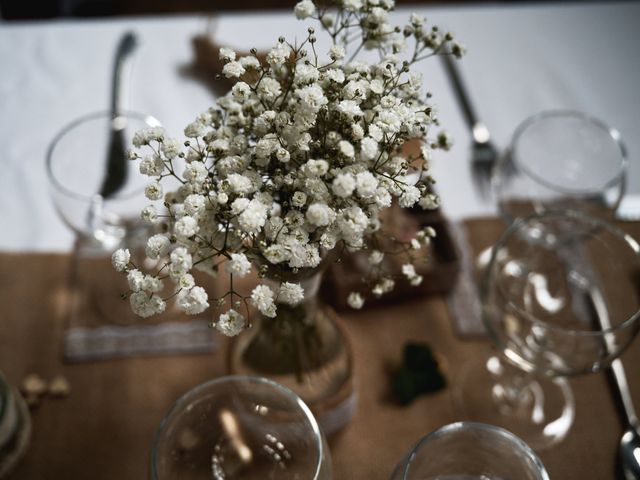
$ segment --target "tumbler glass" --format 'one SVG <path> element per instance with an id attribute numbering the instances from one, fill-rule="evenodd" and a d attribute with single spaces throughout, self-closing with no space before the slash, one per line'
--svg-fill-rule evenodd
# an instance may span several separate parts
<path id="1" fill-rule="evenodd" d="M 157 480 L 181 479 L 252 480 L 286 479 L 307 480 L 328 480 L 332 479 L 330 453 L 317 422 L 304 402 L 293 392 L 277 383 L 262 377 L 238 376 L 225 376 L 201 385 L 182 396 L 173 406 L 162 421 L 153 444 L 151 463 L 152 479 Z"/>
<path id="2" fill-rule="evenodd" d="M 505 480 L 509 479 L 526 480 L 548 480 L 549 476 L 540 460 L 527 444 L 517 437 L 504 429 L 486 424 L 471 422 L 458 422 L 443 427 L 422 438 L 397 467 L 390 480 Z"/>

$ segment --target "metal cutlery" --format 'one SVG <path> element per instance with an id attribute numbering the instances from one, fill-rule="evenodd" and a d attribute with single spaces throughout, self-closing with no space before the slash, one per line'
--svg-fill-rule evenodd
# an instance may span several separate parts
<path id="1" fill-rule="evenodd" d="M 478 117 L 475 112 L 455 61 L 450 54 L 441 55 L 446 72 L 453 87 L 455 95 L 461 108 L 466 122 L 472 133 L 472 151 L 471 166 L 472 180 L 479 194 L 485 199 L 490 198 L 491 186 L 491 177 L 493 169 L 500 154 L 491 141 L 489 129 Z"/>
<path id="2" fill-rule="evenodd" d="M 112 83 L 111 106 L 110 110 L 112 119 L 110 127 L 105 177 L 99 192 L 102 199 L 107 199 L 119 191 L 125 185 L 127 174 L 127 158 L 125 134 L 126 120 L 122 115 L 125 109 L 126 93 L 128 74 L 131 68 L 132 60 L 132 55 L 138 44 L 135 34 L 127 31 L 120 40 L 115 54 Z"/>
<path id="3" fill-rule="evenodd" d="M 625 429 L 619 443 L 620 472 L 625 480 L 640 480 L 640 425 L 636 411 L 633 405 L 633 401 L 624 367 L 620 358 L 612 360 L 610 367 L 606 371 L 609 382 L 616 398 L 620 413 L 625 425 Z M 612 327 L 606 303 L 598 289 L 591 289 L 584 299 L 588 304 L 587 306 L 602 330 L 610 330 Z M 605 336 L 605 349 L 614 349 L 613 338 Z"/>

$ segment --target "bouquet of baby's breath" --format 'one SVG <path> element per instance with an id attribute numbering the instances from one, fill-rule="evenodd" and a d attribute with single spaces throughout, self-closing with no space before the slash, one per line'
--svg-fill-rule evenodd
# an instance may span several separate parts
<path id="1" fill-rule="evenodd" d="M 142 210 L 143 219 L 165 225 L 146 244 L 146 256 L 159 264 L 155 274 L 145 274 L 131 263 L 128 250 L 115 251 L 113 265 L 128 276 L 130 302 L 135 313 L 144 317 L 163 312 L 167 303 L 165 279 L 175 286 L 170 295 L 187 314 L 202 313 L 211 303 L 230 306 L 215 323 L 219 331 L 232 336 L 245 329 L 250 303 L 265 316 L 275 317 L 278 303 L 294 306 L 303 300 L 303 291 L 294 274 L 317 268 L 327 252 L 371 249 L 371 265 L 378 265 L 383 258 L 380 213 L 396 200 L 401 207 L 436 208 L 438 200 L 429 187 L 433 180 L 427 173 L 431 150 L 450 147 L 447 133 L 432 130 L 438 124 L 434 109 L 428 102 L 429 95 L 421 92 L 422 76 L 411 71 L 412 64 L 438 53 L 461 55 L 463 50 L 449 34 L 427 26 L 423 18 L 414 14 L 402 29 L 387 23 L 388 12 L 394 8 L 394 0 L 339 0 L 323 6 L 304 0 L 294 7 L 298 19 L 312 18 L 331 43 L 321 48 L 312 27 L 304 40 L 294 44 L 281 37 L 262 61 L 253 49 L 251 55 L 240 57 L 231 49 L 220 49 L 224 76 L 237 80 L 230 92 L 183 130 L 187 140 L 182 143 L 166 136 L 162 129 L 152 128 L 136 133 L 131 158 L 140 162 L 140 172 L 154 179 L 145 192 L 148 199 L 165 203 L 161 212 L 153 204 Z M 221 268 L 230 276 L 230 290 L 221 298 L 211 298 L 203 288 L 194 284 L 192 267 L 216 275 Z M 400 242 L 395 252 L 408 256 L 402 271 L 415 286 L 422 281 L 413 268 L 414 254 L 435 233 L 431 230 L 423 230 L 411 242 Z M 260 283 L 248 296 L 233 289 L 233 278 L 246 276 L 256 264 L 259 275 L 282 280 L 277 288 Z M 401 157 L 400 149 L 407 140 L 424 139 L 420 157 Z M 369 292 L 379 296 L 393 289 L 394 280 L 382 272 Z M 361 50 L 377 50 L 380 59 L 374 63 L 354 60 Z M 363 291 L 350 294 L 348 303 L 356 309 L 363 305 Z M 162 183 L 169 176 L 178 186 L 165 193 Z"/>

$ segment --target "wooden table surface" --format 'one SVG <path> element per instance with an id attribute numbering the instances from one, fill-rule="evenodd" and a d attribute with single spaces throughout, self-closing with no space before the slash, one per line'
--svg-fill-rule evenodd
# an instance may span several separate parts
<path id="1" fill-rule="evenodd" d="M 46 399 L 32 414 L 33 430 L 31 446 L 10 480 L 68 479 L 147 479 L 151 438 L 164 413 L 178 396 L 198 384 L 224 373 L 223 347 L 213 354 L 121 359 L 81 364 L 64 364 L 60 358 L 65 306 L 69 295 L 66 285 L 71 258 L 63 255 L 21 255 L 1 254 L 0 261 L 0 367 L 10 382 L 18 384 L 25 374 L 35 372 L 47 379 L 62 373 L 70 382 L 73 391 L 67 399 Z M 443 425 L 460 419 L 453 410 L 450 388 L 436 394 L 419 398 L 406 408 L 393 403 L 389 389 L 389 373 L 399 364 L 403 344 L 408 340 L 429 342 L 446 360 L 450 381 L 465 363 L 479 357 L 489 347 L 486 340 L 461 340 L 453 333 L 445 298 L 432 297 L 386 308 L 343 315 L 343 320 L 353 344 L 359 404 L 355 418 L 343 431 L 330 439 L 335 479 L 388 479 L 395 464 L 421 436 Z M 606 480 L 614 478 L 616 451 L 622 427 L 603 373 L 571 379 L 576 399 L 576 422 L 568 436 L 559 446 L 539 454 L 552 479 Z M 636 341 L 622 357 L 628 372 L 634 397 L 640 406 L 640 344 Z"/>

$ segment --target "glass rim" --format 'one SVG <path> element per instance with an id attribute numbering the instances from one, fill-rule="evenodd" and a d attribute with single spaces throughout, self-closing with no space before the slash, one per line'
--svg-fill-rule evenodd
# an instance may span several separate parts
<path id="1" fill-rule="evenodd" d="M 10 399 L 11 393 L 11 388 L 7 382 L 2 372 L 0 370 L 0 422 L 2 421 L 8 408 L 8 404 Z"/>
<path id="2" fill-rule="evenodd" d="M 171 406 L 164 415 L 157 429 L 153 439 L 151 453 L 151 473 L 154 480 L 159 480 L 156 463 L 157 457 L 157 451 L 161 435 L 164 431 L 173 415 L 180 411 L 182 406 L 187 402 L 208 388 L 217 385 L 228 383 L 245 383 L 266 385 L 272 387 L 294 402 L 303 412 L 307 420 L 310 424 L 315 438 L 318 455 L 317 463 L 313 477 L 313 480 L 318 479 L 325 454 L 321 431 L 318 422 L 308 406 L 294 391 L 276 382 L 265 377 L 245 375 L 225 375 L 208 381 L 198 385 L 181 395 Z"/>
<path id="3" fill-rule="evenodd" d="M 467 429 L 471 429 L 475 431 L 489 432 L 515 444 L 534 465 L 538 468 L 541 475 L 541 480 L 550 480 L 549 476 L 544 465 L 532 448 L 521 439 L 506 429 L 493 425 L 484 423 L 469 421 L 458 421 L 441 427 L 433 431 L 421 438 L 407 455 L 403 472 L 403 480 L 409 480 L 410 468 L 413 460 L 420 449 L 430 442 L 448 434 L 458 432 Z"/>
<path id="4" fill-rule="evenodd" d="M 552 109 L 542 111 L 530 116 L 520 123 L 514 132 L 508 147 L 507 154 L 517 167 L 536 182 L 556 192 L 587 196 L 599 193 L 619 183 L 624 184 L 626 174 L 628 167 L 628 160 L 626 148 L 622 140 L 620 132 L 616 129 L 609 126 L 601 120 L 587 113 L 581 111 L 568 109 Z M 545 119 L 555 117 L 580 118 L 589 122 L 601 130 L 605 131 L 618 148 L 620 153 L 620 160 L 619 167 L 614 175 L 599 186 L 595 186 L 584 189 L 567 187 L 542 177 L 530 169 L 525 162 L 519 160 L 516 147 L 517 143 L 530 127 Z"/>
<path id="5" fill-rule="evenodd" d="M 103 118 L 108 118 L 112 116 L 111 110 L 102 110 L 88 113 L 76 118 L 68 123 L 58 131 L 48 145 L 46 153 L 46 164 L 47 176 L 56 189 L 62 192 L 67 196 L 78 200 L 90 202 L 97 196 L 102 197 L 98 193 L 91 195 L 82 194 L 73 191 L 61 183 L 53 171 L 53 154 L 56 147 L 62 138 L 79 126 L 91 121 Z M 135 111 L 124 110 L 115 118 L 124 117 L 130 119 L 138 120 L 150 127 L 161 126 L 161 123 L 153 115 L 140 113 Z M 133 197 L 144 190 L 142 189 L 123 194 L 115 194 L 109 199 L 128 199 Z"/>
<path id="6" fill-rule="evenodd" d="M 631 236 L 618 227 L 610 223 L 575 210 L 551 210 L 538 214 L 533 214 L 517 220 L 509 226 L 492 248 L 490 260 L 487 269 L 487 273 L 482 283 L 481 296 L 484 300 L 488 294 L 488 287 L 492 277 L 497 254 L 498 247 L 502 246 L 519 231 L 525 226 L 530 224 L 534 221 L 553 217 L 568 218 L 576 219 L 588 223 L 595 228 L 603 228 L 622 240 L 635 253 L 636 257 L 640 262 L 640 244 Z M 640 307 L 620 324 L 595 331 L 576 330 L 559 326 L 534 317 L 519 307 L 500 292 L 505 300 L 507 307 L 512 309 L 532 323 L 553 331 L 576 337 L 589 337 L 594 338 L 616 333 L 630 327 L 640 319 Z M 483 314 L 485 326 L 490 332 L 494 332 Z"/>

